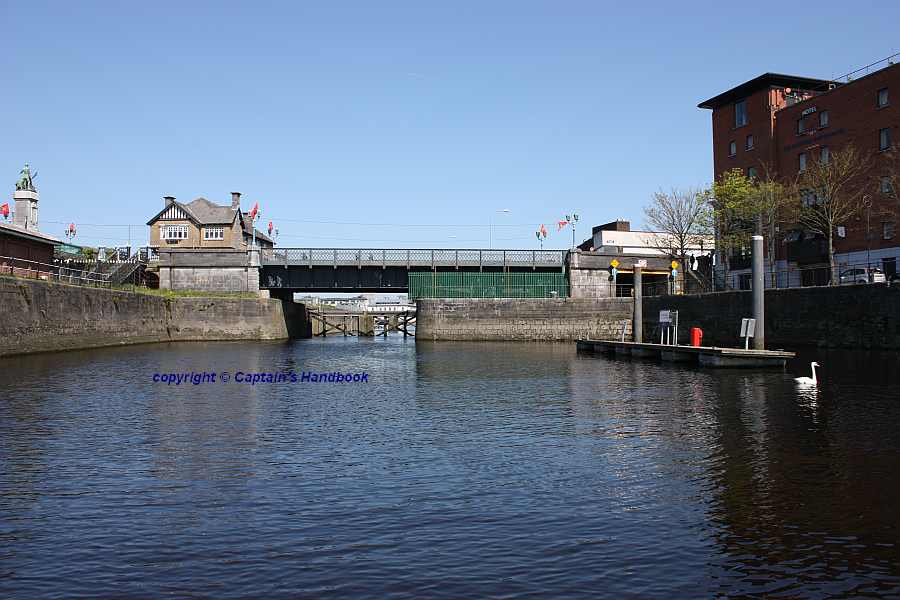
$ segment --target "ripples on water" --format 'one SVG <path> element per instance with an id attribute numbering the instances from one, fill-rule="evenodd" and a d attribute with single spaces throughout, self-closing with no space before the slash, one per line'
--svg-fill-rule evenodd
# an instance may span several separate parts
<path id="1" fill-rule="evenodd" d="M 852 597 L 900 594 L 900 483 L 900 406 L 895 354 L 810 353 L 784 373 L 701 371 L 660 364 L 577 355 L 571 345 L 428 343 L 340 338 L 282 343 L 153 345 L 0 360 L 0 597 L 357 597 L 464 598 L 487 597 Z M 370 371 L 370 385 L 241 386 L 237 384 L 167 387 L 151 382 L 152 373 L 184 370 L 255 371 L 280 369 Z M 792 381 L 812 358 L 823 364 L 821 389 L 800 394 Z"/>

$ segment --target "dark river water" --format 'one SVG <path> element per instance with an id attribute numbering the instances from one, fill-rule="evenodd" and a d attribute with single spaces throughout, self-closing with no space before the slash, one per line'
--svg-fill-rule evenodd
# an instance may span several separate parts
<path id="1" fill-rule="evenodd" d="M 711 371 L 576 354 L 573 344 L 417 343 L 413 341 L 332 338 L 281 343 L 166 344 L 0 359 L 0 598 L 238 598 L 620 598 L 815 598 L 900 597 L 900 367 L 896 354 L 808 352 L 784 372 Z M 368 383 L 234 383 L 237 372 L 368 372 Z M 155 372 L 228 372 L 232 381 L 171 386 L 153 381 Z M 798 391 L 792 376 L 808 374 L 809 359 L 823 364 L 818 392 Z"/>

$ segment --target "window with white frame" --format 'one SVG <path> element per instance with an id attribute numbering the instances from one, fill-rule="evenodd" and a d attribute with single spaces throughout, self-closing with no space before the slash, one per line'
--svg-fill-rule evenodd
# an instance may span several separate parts
<path id="1" fill-rule="evenodd" d="M 754 138 L 752 134 L 746 137 L 745 149 L 748 150 L 752 150 L 754 147 Z"/>
<path id="2" fill-rule="evenodd" d="M 893 194 L 893 186 L 891 177 L 886 176 L 882 176 L 880 183 L 880 191 L 885 194 Z"/>
<path id="3" fill-rule="evenodd" d="M 830 159 L 830 151 L 828 146 L 823 146 L 820 151 L 820 164 L 828 164 Z"/>
<path id="4" fill-rule="evenodd" d="M 729 156 L 735 156 L 736 154 L 736 142 L 732 140 L 729 144 Z"/>
<path id="5" fill-rule="evenodd" d="M 880 108 L 888 105 L 889 101 L 888 88 L 883 88 L 877 91 L 877 107 Z"/>
<path id="6" fill-rule="evenodd" d="M 829 123 L 829 113 L 827 110 L 819 112 L 819 127 L 827 127 Z"/>
<path id="7" fill-rule="evenodd" d="M 166 225 L 161 228 L 161 238 L 165 240 L 179 240 L 188 239 L 188 225 Z"/>
<path id="8" fill-rule="evenodd" d="M 224 227 L 205 227 L 203 231 L 204 231 L 204 240 L 224 240 Z"/>
<path id="9" fill-rule="evenodd" d="M 805 171 L 807 163 L 807 155 L 804 151 L 804 153 L 800 153 L 798 158 L 799 166 L 799 171 Z"/>
<path id="10" fill-rule="evenodd" d="M 895 234 L 895 222 L 883 222 L 883 239 L 888 240 L 893 239 Z"/>

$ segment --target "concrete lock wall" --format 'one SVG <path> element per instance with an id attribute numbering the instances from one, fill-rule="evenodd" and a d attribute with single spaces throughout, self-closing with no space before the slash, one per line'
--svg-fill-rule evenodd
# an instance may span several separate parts
<path id="1" fill-rule="evenodd" d="M 900 349 L 900 286 L 870 285 L 819 287 L 765 290 L 766 346 L 771 349 L 813 346 L 841 348 Z M 714 293 L 691 296 L 645 297 L 643 301 L 644 341 L 659 341 L 659 311 L 669 309 L 679 310 L 679 342 L 688 343 L 690 326 L 703 328 L 703 345 L 712 346 L 739 347 L 742 343 L 739 333 L 741 319 L 753 317 L 751 291 Z"/>
<path id="2" fill-rule="evenodd" d="M 63 285 L 46 282 L 0 278 L 0 356 L 36 352 L 74 349 L 149 342 L 252 339 L 257 340 L 283 339 L 289 336 L 281 301 L 273 299 L 207 298 L 167 298 L 143 294 Z"/>
<path id="3" fill-rule="evenodd" d="M 631 340 L 631 321 L 633 305 L 631 298 L 579 299 L 568 298 L 564 299 L 421 299 L 417 301 L 416 338 L 424 340 L 519 340 L 566 341 L 580 338 L 601 339 L 621 339 L 623 325 L 626 329 L 626 340 Z"/>

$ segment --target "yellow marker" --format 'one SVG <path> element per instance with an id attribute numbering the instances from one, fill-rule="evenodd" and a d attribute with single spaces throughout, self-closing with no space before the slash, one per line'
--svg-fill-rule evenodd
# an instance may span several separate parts
<path id="1" fill-rule="evenodd" d="M 671 263 L 671 267 L 672 269 L 676 269 L 678 266 L 678 262 L 673 260 Z"/>
<path id="2" fill-rule="evenodd" d="M 611 267 L 616 268 L 618 267 L 619 263 L 617 259 L 613 259 L 610 263 Z"/>

